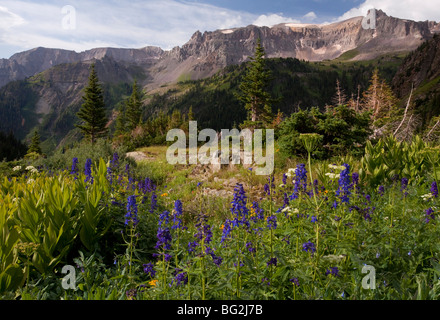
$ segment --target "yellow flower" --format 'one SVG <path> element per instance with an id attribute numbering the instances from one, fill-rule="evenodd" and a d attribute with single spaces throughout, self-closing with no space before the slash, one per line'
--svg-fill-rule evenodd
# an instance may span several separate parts
<path id="1" fill-rule="evenodd" d="M 155 280 L 150 281 L 149 284 L 150 285 L 154 287 L 158 286 L 157 285 L 158 280 L 155 279 Z"/>
<path id="2" fill-rule="evenodd" d="M 160 196 L 163 197 L 169 196 L 168 195 L 168 193 L 164 193 Z"/>
<path id="3" fill-rule="evenodd" d="M 224 228 L 224 224 L 223 224 L 220 226 L 220 230 L 223 230 Z"/>

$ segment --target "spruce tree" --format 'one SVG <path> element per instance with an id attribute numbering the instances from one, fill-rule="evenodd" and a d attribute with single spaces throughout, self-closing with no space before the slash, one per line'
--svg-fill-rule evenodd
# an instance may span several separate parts
<path id="1" fill-rule="evenodd" d="M 35 130 L 31 140 L 31 143 L 28 149 L 28 154 L 31 153 L 42 154 L 42 151 L 40 145 L 40 136 L 37 130 Z"/>
<path id="2" fill-rule="evenodd" d="M 118 114 L 116 119 L 116 123 L 114 135 L 116 136 L 123 135 L 125 132 L 126 134 L 126 121 L 125 110 L 125 106 L 122 102 L 118 109 Z"/>
<path id="3" fill-rule="evenodd" d="M 271 123 L 273 117 L 271 108 L 271 104 L 274 102 L 268 89 L 272 76 L 270 71 L 266 66 L 264 56 L 266 55 L 260 39 L 258 38 L 254 56 L 250 58 L 249 66 L 246 73 L 243 78 L 239 88 L 242 94 L 238 96 L 239 100 L 245 103 L 245 107 L 248 112 L 248 117 L 250 119 L 241 126 L 245 127 L 258 127 L 261 125 L 266 126 Z"/>
<path id="4" fill-rule="evenodd" d="M 126 109 L 125 117 L 129 131 L 134 130 L 141 122 L 141 116 L 142 98 L 142 94 L 138 87 L 136 79 L 133 86 L 132 94 L 127 102 Z"/>
<path id="5" fill-rule="evenodd" d="M 82 123 L 76 126 L 80 129 L 85 137 L 93 144 L 96 142 L 97 138 L 104 136 L 107 132 L 106 126 L 108 121 L 105 112 L 105 108 L 103 94 L 95 68 L 95 64 L 92 64 L 90 70 L 89 81 L 88 85 L 85 89 L 85 94 L 83 97 L 84 102 L 81 107 L 77 115 L 82 121 Z"/>

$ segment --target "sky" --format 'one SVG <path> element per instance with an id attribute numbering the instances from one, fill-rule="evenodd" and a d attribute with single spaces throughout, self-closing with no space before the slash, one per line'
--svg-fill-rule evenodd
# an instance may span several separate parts
<path id="1" fill-rule="evenodd" d="M 63 0 L 0 0 L 0 58 L 9 58 L 12 54 L 38 47 L 56 48 L 72 50 L 79 52 L 99 47 L 140 48 L 147 46 L 158 46 L 167 51 L 176 46 L 181 46 L 188 41 L 193 33 L 198 30 L 202 32 L 246 26 L 252 24 L 260 26 L 270 26 L 280 23 L 331 23 L 357 16 L 365 16 L 370 8 L 380 9 L 389 15 L 400 18 L 421 21 L 427 20 L 440 21 L 440 9 L 439 0 L 275 0 L 268 1 L 256 0 Z"/>

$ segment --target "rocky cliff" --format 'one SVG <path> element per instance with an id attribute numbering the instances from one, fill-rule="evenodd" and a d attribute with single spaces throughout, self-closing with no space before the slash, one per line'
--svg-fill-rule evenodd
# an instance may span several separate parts
<path id="1" fill-rule="evenodd" d="M 386 53 L 413 50 L 440 30 L 439 23 L 430 21 L 418 22 L 390 17 L 378 9 L 377 14 L 376 29 L 362 29 L 362 17 L 357 17 L 340 22 L 325 25 L 297 24 L 286 23 L 270 27 L 259 27 L 251 25 L 247 27 L 209 32 L 196 31 L 187 43 L 180 47 L 176 47 L 169 51 L 165 51 L 157 47 L 147 47 L 139 49 L 98 48 L 79 53 L 72 51 L 56 49 L 38 48 L 15 54 L 9 59 L 0 59 L 0 87 L 13 80 L 23 79 L 59 64 L 109 58 L 119 64 L 137 66 L 147 75 L 142 83 L 150 89 L 181 79 L 198 79 L 210 76 L 225 66 L 242 63 L 253 53 L 257 38 L 261 38 L 268 57 L 291 57 L 312 61 L 318 61 L 335 58 L 348 51 L 353 50 L 355 54 L 350 58 L 357 60 L 371 59 Z"/>

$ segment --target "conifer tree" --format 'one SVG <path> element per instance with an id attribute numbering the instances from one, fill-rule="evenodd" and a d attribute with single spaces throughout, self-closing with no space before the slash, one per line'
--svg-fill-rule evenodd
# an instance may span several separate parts
<path id="1" fill-rule="evenodd" d="M 126 124 L 125 109 L 125 105 L 123 104 L 121 104 L 118 109 L 118 114 L 116 118 L 115 132 L 114 135 L 117 136 L 121 135 L 125 133 L 126 133 Z"/>
<path id="2" fill-rule="evenodd" d="M 77 115 L 82 121 L 82 123 L 76 126 L 81 130 L 83 134 L 92 144 L 96 142 L 97 138 L 104 136 L 107 131 L 106 124 L 107 126 L 107 118 L 105 114 L 105 108 L 103 94 L 95 68 L 95 64 L 92 64 L 90 70 L 89 81 L 88 85 L 85 89 L 85 94 L 83 97 L 84 102 L 81 107 Z"/>
<path id="3" fill-rule="evenodd" d="M 192 107 L 191 105 L 188 112 L 188 121 L 192 121 L 196 119 L 195 118 Z"/>
<path id="4" fill-rule="evenodd" d="M 127 124 L 129 131 L 134 130 L 141 122 L 141 116 L 142 98 L 142 94 L 137 84 L 136 79 L 133 84 L 133 88 L 131 96 L 127 102 L 125 115 Z"/>
<path id="5" fill-rule="evenodd" d="M 381 114 L 382 116 L 384 111 L 388 116 L 396 105 L 397 101 L 389 85 L 383 80 L 379 76 L 379 72 L 377 68 L 374 71 L 370 81 L 370 85 L 366 92 L 364 92 L 363 97 L 363 108 L 367 110 L 372 112 L 372 119 L 378 119 Z"/>
<path id="6" fill-rule="evenodd" d="M 28 154 L 31 153 L 42 154 L 42 151 L 40 145 L 40 136 L 37 130 L 35 130 L 33 135 L 31 141 L 30 145 L 28 149 Z"/>
<path id="7" fill-rule="evenodd" d="M 238 97 L 241 101 L 245 103 L 245 107 L 248 112 L 250 122 L 246 121 L 243 125 L 245 127 L 258 127 L 260 124 L 266 126 L 272 122 L 273 115 L 272 114 L 271 105 L 274 100 L 269 93 L 268 89 L 271 79 L 271 73 L 266 66 L 264 56 L 266 55 L 260 39 L 258 39 L 255 51 L 254 57 L 251 57 L 248 69 L 239 87 L 242 93 Z"/>

